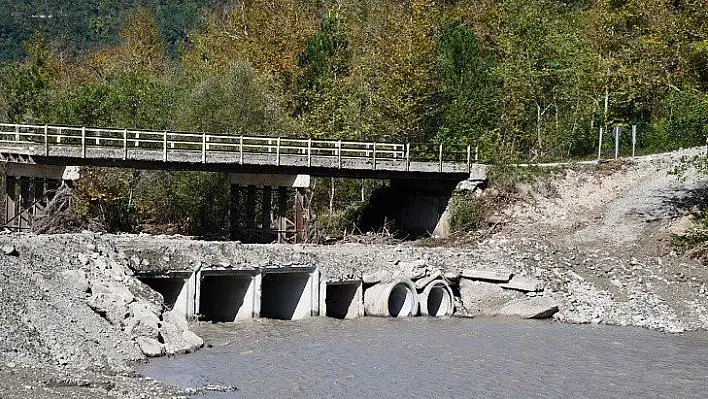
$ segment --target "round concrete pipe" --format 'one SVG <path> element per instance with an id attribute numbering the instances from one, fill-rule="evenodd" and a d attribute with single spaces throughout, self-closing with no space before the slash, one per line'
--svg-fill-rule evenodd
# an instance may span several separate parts
<path id="1" fill-rule="evenodd" d="M 420 315 L 438 317 L 452 315 L 454 310 L 454 299 L 452 290 L 446 282 L 442 280 L 434 280 L 424 287 L 421 293 L 418 294 L 418 300 L 420 304 Z"/>
<path id="2" fill-rule="evenodd" d="M 395 281 L 379 283 L 365 290 L 364 295 L 364 308 L 367 316 L 392 317 L 406 317 L 418 315 L 418 304 L 416 296 L 416 292 L 414 284 L 408 279 L 395 280 Z"/>

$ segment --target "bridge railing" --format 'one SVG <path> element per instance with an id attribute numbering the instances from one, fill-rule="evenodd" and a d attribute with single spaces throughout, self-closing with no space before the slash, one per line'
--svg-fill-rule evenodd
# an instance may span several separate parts
<path id="1" fill-rule="evenodd" d="M 468 166 L 476 161 L 476 149 L 470 146 L 463 146 L 431 144 L 409 144 L 313 139 L 303 139 L 280 137 L 266 137 L 188 132 L 156 131 L 129 129 L 101 128 L 68 126 L 5 124 L 0 122 L 0 144 L 13 145 L 38 145 L 44 147 L 43 155 L 50 155 L 50 147 L 61 146 L 73 146 L 81 148 L 82 157 L 86 157 L 86 148 L 123 148 L 123 158 L 127 159 L 129 151 L 140 150 L 162 151 L 164 161 L 168 161 L 168 155 L 171 150 L 202 152 L 202 162 L 207 162 L 207 154 L 211 152 L 230 152 L 239 154 L 239 160 L 243 164 L 244 155 L 263 154 L 274 155 L 279 165 L 282 156 L 296 155 L 306 157 L 310 166 L 314 157 L 325 157 L 337 159 L 341 168 L 342 160 L 351 159 L 370 159 L 375 170 L 378 161 L 405 162 L 407 166 L 412 162 L 439 162 L 441 172 L 445 163 L 466 163 Z"/>

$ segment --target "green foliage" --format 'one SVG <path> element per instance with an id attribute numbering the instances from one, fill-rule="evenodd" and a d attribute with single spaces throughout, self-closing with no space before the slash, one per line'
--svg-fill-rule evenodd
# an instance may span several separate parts
<path id="1" fill-rule="evenodd" d="M 41 34 L 35 34 L 32 39 L 23 45 L 28 56 L 27 62 L 12 66 L 5 66 L 2 70 L 0 76 L 0 89 L 3 93 L 5 113 L 9 121 L 40 122 L 47 119 L 49 100 L 49 94 L 55 75 L 55 71 L 43 38 Z"/>
<path id="2" fill-rule="evenodd" d="M 461 144 L 477 143 L 489 148 L 495 143 L 494 128 L 498 118 L 495 100 L 498 96 L 498 87 L 491 73 L 493 66 L 491 58 L 480 55 L 478 51 L 478 43 L 474 33 L 463 23 L 455 22 L 444 26 L 437 44 L 437 49 L 441 79 L 441 96 L 442 120 L 437 136 L 438 142 Z"/>
<path id="3" fill-rule="evenodd" d="M 143 220 L 149 223 L 160 225 L 174 225 L 178 226 L 177 230 L 182 233 L 210 237 L 224 237 L 227 223 L 229 200 L 228 175 L 217 173 L 189 172 L 149 172 L 144 175 L 136 189 L 136 203 Z"/>
<path id="4" fill-rule="evenodd" d="M 316 137 L 371 141 L 394 141 L 433 148 L 437 143 L 479 146 L 482 163 L 579 159 L 596 156 L 598 129 L 623 126 L 622 146 L 629 147 L 629 125 L 638 125 L 640 154 L 703 144 L 708 133 L 708 9 L 702 1 L 681 2 L 581 0 L 428 1 L 418 0 L 402 3 L 389 0 L 302 2 L 263 0 L 235 3 L 222 0 L 145 0 L 42 2 L 0 1 L 5 13 L 0 13 L 0 60 L 11 61 L 0 65 L 0 121 L 206 131 L 242 134 Z M 140 201 L 141 218 L 182 225 L 183 231 L 206 231 L 224 215 L 220 205 L 205 210 L 188 198 L 208 199 L 197 190 L 220 190 L 220 178 L 197 174 L 171 175 L 144 187 L 177 192 L 175 204 L 149 205 L 159 197 Z M 527 169 L 489 173 L 510 191 L 518 182 L 536 179 L 546 171 Z M 336 191 L 332 208 L 341 212 L 360 200 L 357 183 L 343 183 Z M 315 213 L 330 209 L 329 191 L 324 183 L 315 189 Z M 131 186 L 107 181 L 106 190 L 126 199 Z M 127 225 L 117 204 L 115 213 L 102 216 L 108 224 Z M 111 204 L 94 200 L 94 210 Z M 154 209 L 170 209 L 162 219 Z M 136 179 L 141 184 L 151 174 L 141 174 Z"/>
<path id="5" fill-rule="evenodd" d="M 452 197 L 452 209 L 450 225 L 453 232 L 465 232 L 478 230 L 483 226 L 487 215 L 488 207 L 485 202 L 470 194 L 457 194 Z"/>
<path id="6" fill-rule="evenodd" d="M 248 135 L 277 135 L 282 132 L 281 112 L 264 91 L 251 67 L 245 63 L 240 63 L 232 66 L 224 76 L 207 76 L 193 86 L 184 101 L 183 110 L 178 116 L 179 126 L 184 130 L 241 134 Z"/>

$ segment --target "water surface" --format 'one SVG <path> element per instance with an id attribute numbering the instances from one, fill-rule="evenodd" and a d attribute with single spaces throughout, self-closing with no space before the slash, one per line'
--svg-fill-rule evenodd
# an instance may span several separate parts
<path id="1" fill-rule="evenodd" d="M 151 377 L 183 387 L 196 387 L 213 384 L 238 386 L 237 393 L 214 393 L 206 397 L 289 397 L 294 396 L 323 397 L 457 397 L 461 396 L 494 397 L 540 396 L 545 397 L 707 397 L 708 379 L 708 333 L 672 335 L 637 328 L 566 324 L 508 319 L 417 318 L 399 319 L 362 318 L 354 320 L 338 320 L 321 317 L 298 321 L 257 320 L 233 324 L 204 324 L 193 329 L 212 347 L 189 355 L 155 360 L 138 370 Z"/>

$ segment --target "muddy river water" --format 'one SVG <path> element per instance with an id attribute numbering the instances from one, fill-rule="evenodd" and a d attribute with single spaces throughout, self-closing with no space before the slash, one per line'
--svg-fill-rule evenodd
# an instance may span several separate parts
<path id="1" fill-rule="evenodd" d="M 488 397 L 641 397 L 708 398 L 708 333 L 672 335 L 637 328 L 565 324 L 504 319 L 421 318 L 401 319 L 362 318 L 354 320 L 314 318 L 300 321 L 259 320 L 235 324 L 204 324 L 193 329 L 211 346 L 190 355 L 155 360 L 139 368 L 140 373 L 182 387 L 197 387 L 213 384 L 238 386 L 239 392 L 210 394 L 206 397 L 222 398 L 229 397 L 454 397 L 465 396 Z"/>

